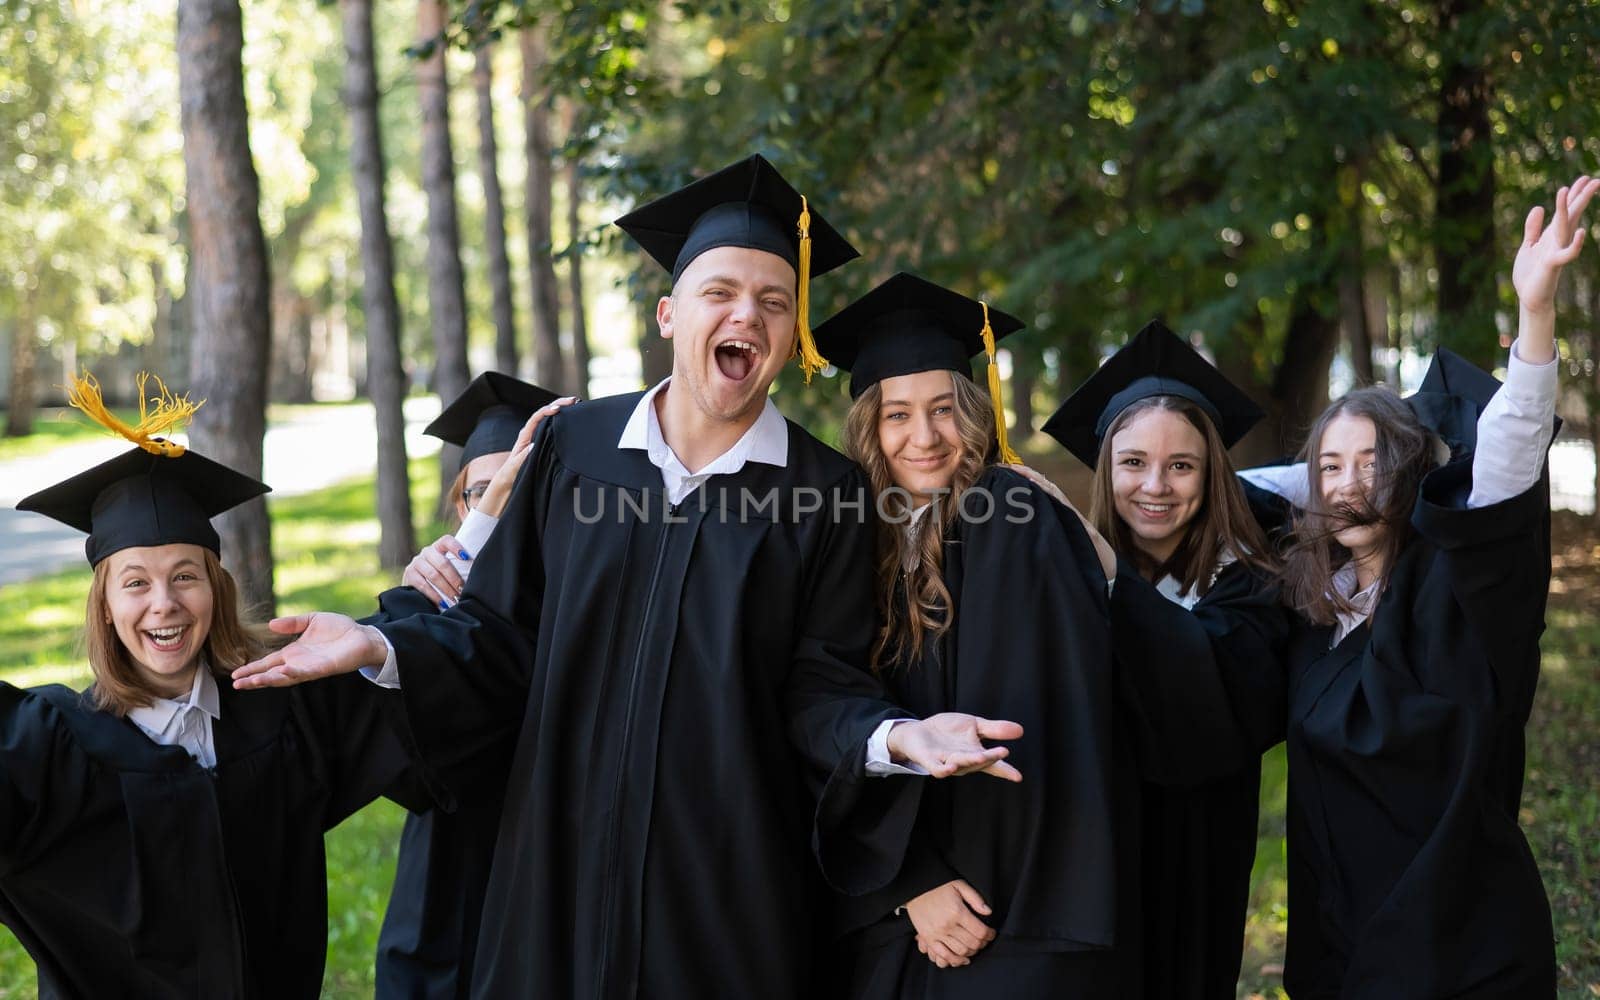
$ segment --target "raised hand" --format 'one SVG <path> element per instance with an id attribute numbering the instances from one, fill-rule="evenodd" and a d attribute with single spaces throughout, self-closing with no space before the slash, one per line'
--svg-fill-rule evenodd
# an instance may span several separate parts
<path id="1" fill-rule="evenodd" d="M 478 505 L 477 509 L 488 515 L 498 518 L 503 512 L 519 472 L 531 449 L 531 443 L 536 429 L 544 419 L 578 400 L 575 395 L 558 399 L 535 411 L 520 431 L 508 459 L 494 475 Z"/>
<path id="2" fill-rule="evenodd" d="M 1006 747 L 986 747 L 983 740 L 1014 740 L 1023 736 L 1023 727 L 1016 723 L 1000 720 L 990 720 L 963 713 L 941 713 L 922 720 L 899 723 L 889 730 L 887 744 L 892 758 L 898 762 L 908 761 L 918 765 L 932 777 L 941 778 L 981 771 L 1016 783 L 1022 780 L 1021 773 L 1003 760 L 1010 753 Z"/>
<path id="3" fill-rule="evenodd" d="M 1513 269 L 1513 283 L 1523 309 L 1537 314 L 1553 311 L 1557 282 L 1562 268 L 1577 257 L 1585 240 L 1583 213 L 1589 201 L 1600 186 L 1600 178 L 1581 176 L 1569 187 L 1563 187 L 1557 192 L 1555 208 L 1546 226 L 1544 206 L 1534 206 L 1526 218 L 1522 243 L 1515 258 Z"/>
<path id="4" fill-rule="evenodd" d="M 411 587 L 432 598 L 443 611 L 459 600 L 464 583 L 459 571 L 451 560 L 452 555 L 464 559 L 462 546 L 452 535 L 446 534 L 419 552 L 407 566 L 402 576 L 401 584 Z"/>
<path id="5" fill-rule="evenodd" d="M 268 628 L 279 634 L 300 635 L 295 641 L 235 670 L 232 675 L 235 689 L 292 686 L 310 680 L 354 671 L 364 666 L 380 667 L 386 659 L 387 645 L 376 629 L 361 625 L 347 616 L 323 612 L 273 619 Z"/>
<path id="6" fill-rule="evenodd" d="M 957 879 L 928 891 L 906 903 L 904 908 L 916 931 L 919 951 L 941 969 L 967 965 L 975 954 L 996 938 L 996 932 L 980 919 L 980 915 L 988 916 L 992 911 L 977 891 L 964 880 Z"/>

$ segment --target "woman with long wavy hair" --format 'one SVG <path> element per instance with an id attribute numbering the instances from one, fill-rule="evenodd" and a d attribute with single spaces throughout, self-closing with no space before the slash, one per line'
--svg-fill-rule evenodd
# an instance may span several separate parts
<path id="1" fill-rule="evenodd" d="M 1094 472 L 1091 521 L 1116 549 L 1120 568 L 1109 600 L 1116 655 L 1130 681 L 1163 674 L 1162 664 L 1211 679 L 1212 698 L 1188 704 L 1182 717 L 1161 719 L 1131 712 L 1132 723 L 1177 731 L 1187 717 L 1213 730 L 1222 723 L 1226 739 L 1202 740 L 1217 767 L 1203 782 L 1158 782 L 1159 767 L 1148 761 L 1139 790 L 1141 821 L 1137 891 L 1142 901 L 1145 990 L 1166 1000 L 1232 1000 L 1242 960 L 1245 921 L 1256 846 L 1261 753 L 1281 740 L 1285 696 L 1282 665 L 1288 622 L 1274 586 L 1275 556 L 1227 452 L 1260 419 L 1262 411 L 1194 349 L 1158 322 L 1151 322 L 1082 384 L 1044 427 Z"/>
<path id="2" fill-rule="evenodd" d="M 1553 435 L 1559 361 L 1554 335 L 1554 296 L 1561 271 L 1583 245 L 1582 212 L 1600 184 L 1585 176 L 1559 192 L 1548 226 L 1541 206 L 1530 211 L 1511 275 L 1519 300 L 1519 326 L 1504 384 L 1441 348 L 1418 393 L 1403 401 L 1386 388 L 1360 389 L 1333 403 L 1312 428 L 1299 481 L 1265 475 L 1302 508 L 1283 570 L 1284 594 L 1301 616 L 1291 635 L 1288 660 L 1288 840 L 1290 920 L 1285 985 L 1295 998 L 1550 997 L 1555 993 L 1555 958 L 1549 904 L 1519 821 L 1526 724 L 1537 684 L 1550 564 L 1547 450 Z"/>
<path id="3" fill-rule="evenodd" d="M 267 491 L 264 485 L 157 436 L 193 408 L 163 392 L 156 411 L 134 428 L 120 422 L 100 404 L 98 386 L 87 377 L 74 386 L 73 401 L 139 446 L 22 501 L 18 508 L 40 512 L 88 533 L 86 552 L 94 573 L 87 604 L 86 647 L 94 683 L 85 693 L 56 685 L 23 690 L 0 682 L 0 917 L 37 962 L 40 995 L 67 997 L 310 997 L 320 992 L 326 946 L 324 832 L 382 793 L 412 802 L 399 738 L 386 722 L 382 694 L 358 678 L 318 690 L 241 695 L 217 679 L 266 650 L 264 631 L 246 622 L 209 518 Z"/>
<path id="4" fill-rule="evenodd" d="M 1138 992 L 1138 900 L 1125 891 L 1132 874 L 1119 842 L 1137 834 L 1136 802 L 1125 791 L 1137 786 L 1139 760 L 1167 734 L 1132 735 L 1117 718 L 1131 689 L 1114 672 L 1105 598 L 1115 556 L 1076 511 L 1001 459 L 1011 457 L 994 403 L 994 341 L 1022 325 L 1009 315 L 904 273 L 881 285 L 818 329 L 818 342 L 835 365 L 851 372 L 852 403 L 842 446 L 864 469 L 879 499 L 875 666 L 898 704 L 919 715 L 955 710 L 1018 721 L 1025 731 L 1008 758 L 1025 780 L 937 787 L 910 773 L 881 777 L 895 766 L 872 752 L 861 769 L 881 776 L 852 783 L 836 779 L 819 810 L 819 857 L 829 881 L 843 894 L 837 924 L 850 996 L 911 998 L 1004 995 L 1016 998 L 1137 996 Z M 1140 709 L 1168 717 L 1190 698 L 1181 683 L 1150 688 L 1166 704 Z M 991 357 L 990 398 L 971 379 L 968 358 L 982 350 Z M 1182 747 L 1161 765 L 1183 771 Z"/>

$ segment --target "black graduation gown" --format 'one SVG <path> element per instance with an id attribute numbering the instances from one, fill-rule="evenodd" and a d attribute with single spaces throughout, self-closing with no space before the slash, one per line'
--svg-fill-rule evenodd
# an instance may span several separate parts
<path id="1" fill-rule="evenodd" d="M 719 996 L 809 997 L 814 868 L 806 851 L 814 799 L 804 776 L 821 781 L 885 718 L 897 715 L 865 666 L 871 638 L 871 507 L 858 469 L 790 423 L 786 469 L 751 462 L 736 474 L 713 477 L 683 503 L 667 509 L 658 470 L 643 452 L 615 446 L 641 393 L 578 404 L 546 420 L 504 516 L 477 561 L 460 603 L 447 612 L 380 626 L 394 645 L 414 744 L 431 771 L 462 799 L 482 780 L 481 760 L 510 755 L 511 768 L 474 971 L 474 996 L 692 997 Z M 835 517 L 836 498 L 855 504 Z"/>
<path id="2" fill-rule="evenodd" d="M 388 696 L 357 676 L 310 688 L 239 693 L 219 677 L 221 718 L 213 724 L 217 766 L 207 771 L 181 748 L 156 745 L 129 721 L 87 708 L 78 693 L 57 685 L 27 691 L 0 683 L 0 921 L 12 930 L 38 965 L 40 996 L 84 998 L 309 997 L 320 992 L 326 948 L 327 907 L 323 833 L 381 794 L 400 795 L 406 760 L 382 703 Z"/>
<path id="3" fill-rule="evenodd" d="M 1535 861 L 1517 823 L 1524 765 L 1524 730 L 1536 688 L 1550 566 L 1547 481 L 1495 505 L 1466 510 L 1472 465 L 1468 455 L 1426 477 L 1412 520 L 1417 533 L 1398 557 L 1372 618 L 1330 650 L 1331 628 L 1297 625 L 1290 649 L 1288 834 L 1290 931 L 1284 984 L 1294 998 L 1550 998 L 1556 989 L 1551 914 Z"/>
<path id="4" fill-rule="evenodd" d="M 458 802 L 454 813 L 438 809 L 408 813 L 402 831 L 392 892 L 379 937 L 375 972 L 377 997 L 443 1000 L 468 997 L 482 909 L 501 812 L 501 797 L 496 793 Z M 418 614 L 436 614 L 440 609 L 429 597 L 410 587 L 396 587 L 379 595 L 380 612 L 362 621 L 373 625 Z M 498 768 L 498 777 L 486 781 L 503 785 L 507 762 L 486 761 L 483 766 Z"/>
<path id="5" fill-rule="evenodd" d="M 1142 781 L 1141 870 L 1146 995 L 1164 1000 L 1232 1000 L 1236 992 L 1257 836 L 1261 752 L 1283 739 L 1286 687 L 1283 661 L 1289 621 L 1275 588 L 1238 562 L 1223 568 L 1204 597 L 1190 610 L 1171 602 L 1124 563 L 1109 602 L 1116 653 L 1121 668 L 1161 683 L 1164 665 L 1208 675 L 1214 680 L 1197 688 L 1204 699 L 1187 707 L 1207 727 L 1231 722 L 1228 743 L 1210 752 L 1238 761 L 1228 772 L 1195 785 Z M 1140 725 L 1159 727 L 1175 740 L 1186 722 L 1180 718 L 1141 719 Z M 1146 774 L 1162 771 L 1160 759 L 1145 762 Z M 1130 706 L 1137 718 L 1139 705 L 1160 704 L 1146 697 Z"/>
<path id="6" fill-rule="evenodd" d="M 868 777 L 853 756 L 853 774 L 830 785 L 819 811 L 819 858 L 831 884 L 847 895 L 838 913 L 854 996 L 916 998 L 979 996 L 1089 998 L 1140 996 L 1141 951 L 1139 838 L 1141 761 L 1180 781 L 1216 772 L 1225 727 L 1212 719 L 1186 717 L 1204 685 L 1183 683 L 1194 671 L 1160 683 L 1135 678 L 1114 667 L 1104 578 L 1094 549 L 1076 515 L 1009 470 L 990 468 L 975 485 L 1000 500 L 996 518 L 958 524 L 944 547 L 943 577 L 956 609 L 952 626 L 921 662 L 889 674 L 890 695 L 920 715 L 952 710 L 1019 721 L 1026 731 L 1009 758 L 1025 776 L 1019 785 L 979 775 L 932 783 L 917 777 Z M 910 920 L 892 915 L 896 906 L 955 877 L 967 880 L 990 904 L 997 937 L 965 967 L 940 971 L 916 950 Z M 1030 511 L 1024 524 L 1008 522 L 1006 497 L 1014 497 Z M 1184 717 L 1182 727 L 1160 721 Z"/>

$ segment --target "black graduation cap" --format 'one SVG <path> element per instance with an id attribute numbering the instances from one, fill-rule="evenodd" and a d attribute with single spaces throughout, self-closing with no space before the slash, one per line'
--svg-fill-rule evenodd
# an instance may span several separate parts
<path id="1" fill-rule="evenodd" d="M 708 250 L 729 246 L 756 249 L 775 254 L 795 267 L 797 275 L 797 349 L 807 378 L 827 365 L 812 343 L 808 314 L 810 277 L 825 273 L 859 256 L 859 252 L 820 215 L 807 202 L 764 157 L 756 154 L 659 198 L 616 220 L 616 224 L 635 239 L 655 260 L 672 273 L 674 284 L 691 261 Z"/>
<path id="2" fill-rule="evenodd" d="M 909 273 L 900 272 L 860 297 L 818 327 L 815 332 L 819 348 L 837 368 L 851 373 L 850 393 L 853 400 L 882 379 L 929 370 L 952 370 L 971 378 L 970 358 L 987 351 L 983 330 L 987 322 L 996 341 L 1024 327 L 1018 318 Z"/>
<path id="3" fill-rule="evenodd" d="M 850 392 L 853 399 L 884 379 L 923 371 L 950 370 L 972 378 L 970 358 L 981 353 L 989 356 L 988 386 L 995 412 L 997 436 L 1004 461 L 1018 461 L 1007 444 L 997 365 L 994 358 L 995 342 L 1025 326 L 1020 319 L 907 272 L 900 272 L 863 295 L 816 329 L 818 348 L 839 368 L 851 373 Z"/>
<path id="4" fill-rule="evenodd" d="M 1225 447 L 1232 447 L 1264 416 L 1262 410 L 1201 355 L 1160 322 L 1153 320 L 1112 356 L 1068 398 L 1042 428 L 1092 469 L 1096 466 L 1103 437 L 1116 417 L 1130 404 L 1150 396 L 1173 395 L 1193 402 L 1212 420 Z"/>
<path id="5" fill-rule="evenodd" d="M 800 219 L 809 209 L 804 199 L 763 156 L 755 154 L 653 201 L 615 221 L 677 280 L 689 262 L 708 250 L 729 245 L 773 252 L 799 270 Z M 859 256 L 859 252 L 814 210 L 809 210 L 810 274 L 821 275 Z"/>
<path id="6" fill-rule="evenodd" d="M 167 435 L 203 405 L 172 394 L 158 378 L 142 372 L 136 377 L 141 417 L 135 424 L 126 423 L 105 407 L 98 382 L 88 373 L 69 379 L 68 402 L 102 426 L 137 445 L 132 450 L 22 499 L 16 509 L 40 513 L 87 533 L 86 554 L 92 566 L 120 549 L 178 543 L 198 544 L 220 555 L 220 539 L 209 519 L 269 490 L 268 486 L 174 443 Z M 153 379 L 159 391 L 149 394 L 146 385 Z"/>
<path id="7" fill-rule="evenodd" d="M 91 566 L 121 549 L 177 543 L 198 544 L 220 555 L 220 540 L 210 518 L 269 491 L 269 486 L 187 449 L 174 457 L 136 447 L 129 451 L 21 500 L 16 509 L 40 513 L 87 533 L 86 554 Z"/>
<path id="8" fill-rule="evenodd" d="M 1458 459 L 1474 450 L 1476 445 L 1477 422 L 1487 404 L 1502 385 L 1499 380 L 1462 356 L 1446 348 L 1438 347 L 1418 391 L 1405 400 L 1423 425 L 1442 440 L 1450 448 L 1452 459 Z M 1555 428 L 1558 433 L 1562 422 L 1556 417 Z"/>
<path id="9" fill-rule="evenodd" d="M 425 428 L 425 433 L 463 448 L 460 467 L 483 455 L 511 450 L 521 429 L 534 412 L 559 398 L 556 393 L 498 372 L 486 371 L 480 375 Z"/>

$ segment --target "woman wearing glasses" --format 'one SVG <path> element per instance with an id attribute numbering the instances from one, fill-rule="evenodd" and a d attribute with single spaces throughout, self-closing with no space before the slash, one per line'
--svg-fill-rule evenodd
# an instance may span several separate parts
<path id="1" fill-rule="evenodd" d="M 377 994 L 384 997 L 449 998 L 467 995 L 483 897 L 499 823 L 501 804 L 498 794 L 462 802 L 453 814 L 433 811 L 409 814 L 403 831 L 393 891 L 380 936 L 376 968 Z M 459 471 L 450 489 L 459 528 L 423 548 L 403 572 L 402 585 L 380 595 L 380 613 L 367 622 L 391 620 L 446 609 L 458 600 L 476 554 L 491 534 L 531 443 L 534 430 L 543 418 L 573 400 L 496 372 L 486 372 L 479 377 L 426 428 L 426 433 L 462 448 Z M 503 787 L 504 775 L 495 776 L 485 787 Z"/>

